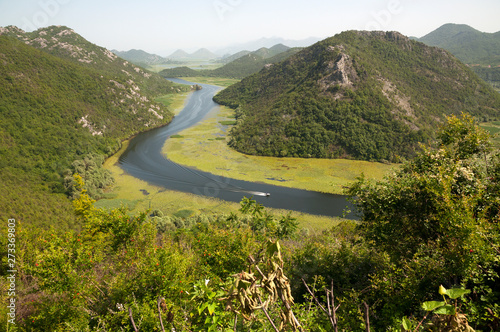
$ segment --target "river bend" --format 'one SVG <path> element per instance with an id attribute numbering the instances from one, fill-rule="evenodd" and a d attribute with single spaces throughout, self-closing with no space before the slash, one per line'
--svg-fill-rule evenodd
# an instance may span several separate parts
<path id="1" fill-rule="evenodd" d="M 205 84 L 199 84 L 204 89 L 193 92 L 187 101 L 184 108 L 173 120 L 169 125 L 139 134 L 131 140 L 127 149 L 119 158 L 119 164 L 124 171 L 137 178 L 167 189 L 180 191 L 208 197 L 213 197 L 227 201 L 240 202 L 242 198 L 252 196 L 257 201 L 267 207 L 292 210 L 318 215 L 335 216 L 341 216 L 348 206 L 352 210 L 352 205 L 347 201 L 345 196 L 295 189 L 256 182 L 244 181 L 218 176 L 174 163 L 163 155 L 162 148 L 166 140 L 171 136 L 194 125 L 203 119 L 213 108 L 218 106 L 212 99 L 214 95 L 221 88 Z M 172 79 L 175 83 L 196 84 L 180 80 Z M 354 218 L 353 214 L 348 217 Z"/>

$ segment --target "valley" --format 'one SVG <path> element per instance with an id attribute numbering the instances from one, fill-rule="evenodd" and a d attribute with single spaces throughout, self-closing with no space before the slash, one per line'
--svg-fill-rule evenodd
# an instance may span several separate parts
<path id="1" fill-rule="evenodd" d="M 226 107 L 218 107 L 213 109 L 201 123 L 178 133 L 180 137 L 176 137 L 166 141 L 163 152 L 171 160 L 183 165 L 191 167 L 220 176 L 229 176 L 233 178 L 248 181 L 254 180 L 265 183 L 326 193 L 343 194 L 345 188 L 363 173 L 369 178 L 380 179 L 392 170 L 397 168 L 397 164 L 386 164 L 374 162 L 340 159 L 322 159 L 280 158 L 246 155 L 232 149 L 227 145 L 228 135 L 233 125 L 227 123 L 234 122 L 234 111 Z"/>
<path id="2" fill-rule="evenodd" d="M 2 303 L 16 303 L 17 308 L 0 307 L 0 321 L 9 316 L 8 331 L 331 331 L 424 331 L 454 324 L 462 331 L 497 331 L 500 327 L 500 262 L 500 97 L 497 72 L 487 64 L 498 64 L 498 34 L 485 34 L 464 25 L 446 25 L 419 40 L 395 32 L 347 30 L 299 48 L 280 43 L 218 56 L 203 47 L 193 54 L 179 50 L 165 57 L 135 49 L 122 52 L 95 45 L 67 26 L 51 26 L 28 32 L 14 26 L 0 27 L 0 217 L 10 223 L 0 224 L 2 251 L 0 288 L 14 290 L 16 294 L 0 293 Z M 336 308 L 325 316 L 324 306 Z"/>
<path id="3" fill-rule="evenodd" d="M 203 89 L 192 93 L 183 111 L 168 126 L 139 135 L 130 141 L 131 146 L 120 155 L 119 160 L 120 165 L 125 171 L 154 184 L 161 184 L 167 188 L 239 202 L 245 196 L 254 196 L 259 201 L 269 207 L 287 208 L 291 210 L 334 216 L 342 215 L 347 202 L 342 198 L 339 203 L 339 208 L 336 207 L 336 197 L 308 192 L 293 191 L 285 188 L 268 186 L 256 183 L 236 181 L 235 172 L 227 169 L 223 177 L 215 177 L 211 174 L 185 168 L 161 157 L 160 152 L 165 140 L 178 140 L 178 133 L 185 128 L 194 124 L 206 117 L 206 114 L 218 109 L 211 100 L 212 96 L 219 88 L 203 84 Z M 248 181 L 269 182 L 264 179 L 249 174 L 244 178 Z M 221 166 L 228 161 L 208 156 Z M 271 197 L 259 198 L 259 192 L 272 193 Z M 200 147 L 196 147 L 191 151 L 195 153 L 200 152 Z M 323 193 L 331 193 L 332 191 L 328 189 Z M 294 188 L 293 184 L 287 186 Z M 195 162 L 200 161 L 199 157 Z"/>

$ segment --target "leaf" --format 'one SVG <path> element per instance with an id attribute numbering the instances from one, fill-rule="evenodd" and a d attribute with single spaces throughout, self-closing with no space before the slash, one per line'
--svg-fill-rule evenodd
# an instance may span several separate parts
<path id="1" fill-rule="evenodd" d="M 270 257 L 272 257 L 275 253 L 279 253 L 280 251 L 280 246 L 278 241 L 274 242 L 274 243 L 270 241 L 267 248 L 267 252 Z"/>
<path id="2" fill-rule="evenodd" d="M 446 305 L 441 307 L 440 307 L 434 311 L 435 314 L 446 315 L 455 315 L 456 312 L 454 306 L 450 305 Z"/>
<path id="3" fill-rule="evenodd" d="M 247 289 L 251 284 L 252 283 L 246 280 L 239 280 L 238 287 L 237 285 L 238 290 L 245 289 Z"/>
<path id="4" fill-rule="evenodd" d="M 462 289 L 457 288 L 453 289 L 449 289 L 446 291 L 446 295 L 447 295 L 452 299 L 457 299 L 457 298 L 470 293 L 470 290 L 466 289 Z"/>
<path id="5" fill-rule="evenodd" d="M 413 322 L 408 318 L 405 315 L 402 320 L 402 325 L 405 330 L 409 331 L 413 330 L 413 326 L 414 326 Z"/>
<path id="6" fill-rule="evenodd" d="M 210 315 L 213 315 L 215 311 L 216 303 L 212 303 L 207 306 L 207 307 Z"/>
<path id="7" fill-rule="evenodd" d="M 428 301 L 423 303 L 422 304 L 422 308 L 427 311 L 432 311 L 439 307 L 444 306 L 446 303 L 443 301 Z"/>
<path id="8" fill-rule="evenodd" d="M 201 314 L 205 309 L 205 307 L 206 309 L 208 305 L 209 304 L 205 303 L 200 307 L 198 307 L 198 314 L 201 315 Z"/>

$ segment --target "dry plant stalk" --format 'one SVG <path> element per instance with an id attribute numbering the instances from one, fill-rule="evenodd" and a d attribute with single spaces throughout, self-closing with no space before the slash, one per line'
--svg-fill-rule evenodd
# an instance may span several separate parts
<path id="1" fill-rule="evenodd" d="M 262 310 L 273 327 L 275 331 L 282 331 L 285 325 L 291 326 L 294 331 L 304 331 L 292 311 L 293 299 L 291 292 L 289 279 L 283 274 L 283 261 L 281 255 L 280 246 L 278 241 L 274 242 L 269 241 L 265 253 L 261 251 L 256 259 L 250 255 L 249 260 L 249 272 L 244 271 L 233 276 L 234 278 L 234 283 L 232 287 L 228 292 L 226 297 L 220 300 L 226 300 L 227 304 L 227 309 L 241 315 L 247 320 L 251 320 L 255 318 L 254 312 L 258 310 Z M 278 328 L 267 312 L 270 305 L 279 301 L 282 303 L 280 314 L 280 323 Z M 263 263 L 267 267 L 265 274 L 259 266 L 258 263 Z"/>

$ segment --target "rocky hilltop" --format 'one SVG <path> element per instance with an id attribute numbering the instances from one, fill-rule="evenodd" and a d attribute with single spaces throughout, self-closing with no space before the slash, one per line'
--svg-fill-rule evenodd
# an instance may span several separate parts
<path id="1" fill-rule="evenodd" d="M 88 74 L 98 75 L 99 83 L 104 88 L 94 97 L 107 101 L 109 107 L 105 115 L 95 109 L 86 111 L 75 109 L 79 119 L 78 123 L 88 129 L 94 135 L 103 135 L 107 133 L 113 136 L 119 136 L 130 135 L 135 132 L 158 126 L 169 122 L 173 115 L 164 106 L 153 101 L 157 95 L 177 92 L 178 88 L 158 75 L 147 71 L 117 56 L 105 48 L 93 44 L 86 40 L 70 28 L 62 26 L 52 26 L 28 33 L 14 26 L 0 28 L 0 35 L 14 38 L 49 55 L 67 61 L 76 65 Z M 122 119 L 126 113 L 132 122 L 127 125 L 116 127 L 115 115 Z M 121 133 L 110 133 L 114 130 L 123 130 L 130 127 L 132 130 Z M 16 56 L 20 58 L 24 56 L 23 52 L 18 52 Z M 68 68 L 61 68 L 62 72 Z M 12 69 L 18 71 L 19 67 Z"/>
<path id="2" fill-rule="evenodd" d="M 13 218 L 42 227 L 60 222 L 69 223 L 74 219 L 71 204 L 65 195 L 71 187 L 71 174 L 77 172 L 84 177 L 86 184 L 95 189 L 104 187 L 109 176 L 98 168 L 106 156 L 119 149 L 122 140 L 142 131 L 167 124 L 174 115 L 163 105 L 154 101 L 156 96 L 176 92 L 179 88 L 166 80 L 118 57 L 106 49 L 92 44 L 67 27 L 50 27 L 27 33 L 15 27 L 0 28 L 0 183 L 4 194 L 0 199 L 0 217 L 4 219 Z"/>
<path id="3" fill-rule="evenodd" d="M 219 93 L 215 98 L 216 102 L 235 108 L 238 122 L 231 134 L 230 145 L 241 152 L 260 155 L 310 157 L 339 157 L 369 160 L 384 160 L 396 161 L 412 155 L 420 142 L 430 141 L 446 115 L 468 112 L 481 119 L 498 118 L 500 108 L 500 95 L 480 79 L 468 68 L 447 51 L 412 40 L 397 32 L 382 32 L 348 31 L 317 43 L 279 63 L 267 66 L 258 73 L 249 77 Z"/>

